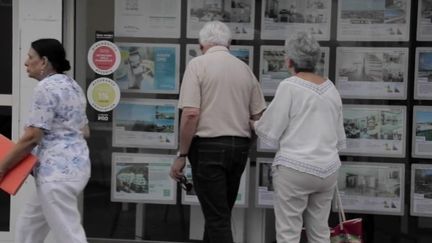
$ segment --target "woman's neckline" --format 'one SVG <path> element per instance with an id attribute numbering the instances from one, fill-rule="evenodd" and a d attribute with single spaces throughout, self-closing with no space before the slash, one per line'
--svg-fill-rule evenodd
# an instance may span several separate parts
<path id="1" fill-rule="evenodd" d="M 328 79 L 320 76 L 316 74 L 312 73 L 298 72 L 300 73 L 296 73 L 295 76 L 296 77 L 300 79 L 305 82 L 316 85 L 316 86 L 320 86 L 325 84 L 326 82 L 327 84 Z M 310 79 L 315 79 L 318 81 L 316 82 L 313 80 Z"/>
<path id="2" fill-rule="evenodd" d="M 45 77 L 48 77 L 58 74 L 55 72 L 49 74 Z"/>

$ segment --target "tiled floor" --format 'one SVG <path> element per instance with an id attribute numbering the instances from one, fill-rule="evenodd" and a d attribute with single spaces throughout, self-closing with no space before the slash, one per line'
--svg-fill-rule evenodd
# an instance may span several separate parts
<path id="1" fill-rule="evenodd" d="M 159 241 L 145 241 L 121 240 L 108 240 L 104 239 L 102 240 L 89 238 L 88 241 L 90 243 L 174 243 L 174 242 Z M 178 243 L 179 242 L 175 242 L 176 243 Z"/>

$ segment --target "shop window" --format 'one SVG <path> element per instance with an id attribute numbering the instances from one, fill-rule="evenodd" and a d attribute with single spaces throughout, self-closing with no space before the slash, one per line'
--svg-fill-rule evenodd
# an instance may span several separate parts
<path id="1" fill-rule="evenodd" d="M 149 173 L 144 164 L 126 168 L 122 155 L 133 154 L 127 158 L 137 165 L 151 154 L 174 155 L 176 148 L 172 139 L 175 128 L 166 117 L 176 117 L 175 111 L 159 110 L 160 105 L 177 100 L 182 75 L 189 60 L 200 54 L 196 33 L 205 21 L 220 20 L 229 23 L 233 34 L 232 52 L 251 67 L 259 80 L 267 101 L 271 102 L 279 82 L 290 75 L 284 64 L 284 40 L 292 31 L 303 30 L 310 32 L 321 43 L 322 55 L 317 67 L 320 74 L 329 78 L 336 86 L 341 94 L 344 108 L 344 125 L 349 145 L 341 154 L 342 166 L 338 184 L 342 192 L 348 218 L 363 218 L 365 242 L 391 243 L 396 242 L 429 242 L 431 238 L 430 214 L 432 187 L 429 183 L 432 172 L 432 30 L 431 20 L 432 4 L 426 0 L 367 0 L 361 1 L 343 0 L 250 0 L 228 1 L 220 0 L 204 1 L 182 0 L 174 1 L 182 5 L 178 17 L 146 19 L 144 10 L 151 7 L 155 16 L 162 1 L 156 1 L 152 4 L 139 0 L 90 0 L 85 3 L 87 25 L 77 25 L 86 36 L 78 41 L 77 56 L 87 56 L 87 51 L 94 42 L 96 31 L 114 32 L 113 40 L 119 47 L 122 59 L 119 67 L 111 77 L 120 87 L 122 99 L 114 112 L 102 116 L 106 121 L 93 120 L 95 111 L 90 107 L 92 136 L 89 140 L 93 173 L 84 195 L 84 225 L 89 238 L 137 239 L 165 241 L 189 241 L 189 206 L 171 205 L 167 203 L 137 203 L 132 191 L 137 194 L 146 192 L 149 186 L 144 174 Z M 248 185 L 249 193 L 258 188 L 265 192 L 260 199 L 269 199 L 268 195 L 272 190 L 270 167 L 276 148 L 267 147 L 258 140 L 250 155 L 251 169 L 258 170 L 258 185 Z M 134 112 L 147 112 L 152 109 L 158 122 L 168 123 L 171 134 L 141 141 L 135 138 L 150 128 L 160 133 L 160 127 L 137 122 Z M 175 60 L 175 68 L 171 70 L 168 62 L 163 63 L 164 73 L 155 71 L 158 64 L 154 58 L 158 51 L 163 54 L 164 60 Z M 85 77 L 85 88 L 98 76 L 87 67 L 76 71 Z M 249 201 L 249 208 L 268 208 L 272 208 L 272 200 L 259 202 Z M 338 220 L 337 213 L 333 210 L 328 224 L 335 226 Z M 125 182 L 132 174 L 140 174 L 135 182 Z M 170 10 L 176 7 L 172 0 Z M 173 14 L 166 8 L 164 14 Z M 162 78 L 158 86 L 158 75 Z"/>
<path id="2" fill-rule="evenodd" d="M 1 214 L 0 221 L 0 231 L 9 231 L 10 223 L 9 221 L 10 217 L 10 195 L 0 190 L 0 216 Z M 12 118 L 12 112 L 11 107 L 0 106 L 0 134 L 1 134 L 9 138 L 11 138 L 12 121 L 11 116 Z"/>
<path id="3" fill-rule="evenodd" d="M 12 1 L 2 0 L 0 2 L 0 33 L 2 33 L 3 38 L 0 38 L 0 51 L 1 55 L 0 62 L 1 83 L 0 88 L 0 94 L 12 94 Z"/>

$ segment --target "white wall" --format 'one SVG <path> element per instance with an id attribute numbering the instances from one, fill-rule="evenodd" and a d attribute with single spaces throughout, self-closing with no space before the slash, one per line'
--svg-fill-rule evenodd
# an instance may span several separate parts
<path id="1" fill-rule="evenodd" d="M 13 102 L 12 115 L 12 136 L 15 141 L 19 138 L 25 121 L 33 89 L 37 82 L 28 78 L 24 66 L 25 59 L 31 42 L 39 38 L 53 38 L 62 39 L 62 1 L 56 0 L 12 0 L 13 8 L 13 77 L 13 90 L 12 98 Z M 11 216 L 10 220 L 11 228 L 11 232 L 0 232 L 0 243 L 12 243 L 15 227 L 16 217 L 27 199 L 27 196 L 34 191 L 34 186 L 33 179 L 29 178 L 23 186 L 19 193 L 11 199 Z M 48 238 L 47 242 L 54 242 Z"/>

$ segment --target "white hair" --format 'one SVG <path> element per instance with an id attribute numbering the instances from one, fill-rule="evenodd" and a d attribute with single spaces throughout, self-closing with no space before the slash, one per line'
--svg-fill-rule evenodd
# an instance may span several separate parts
<path id="1" fill-rule="evenodd" d="M 315 39 L 312 35 L 305 32 L 296 32 L 289 37 L 285 42 L 285 53 L 286 57 L 290 59 L 294 64 L 294 71 L 301 70 L 314 71 L 315 67 L 319 60 L 321 55 L 321 51 L 319 43 Z"/>
<path id="2" fill-rule="evenodd" d="M 219 21 L 210 21 L 212 22 L 207 22 L 200 31 L 199 34 L 199 43 L 203 45 L 216 45 L 229 46 L 231 39 L 231 32 L 227 25 Z"/>

